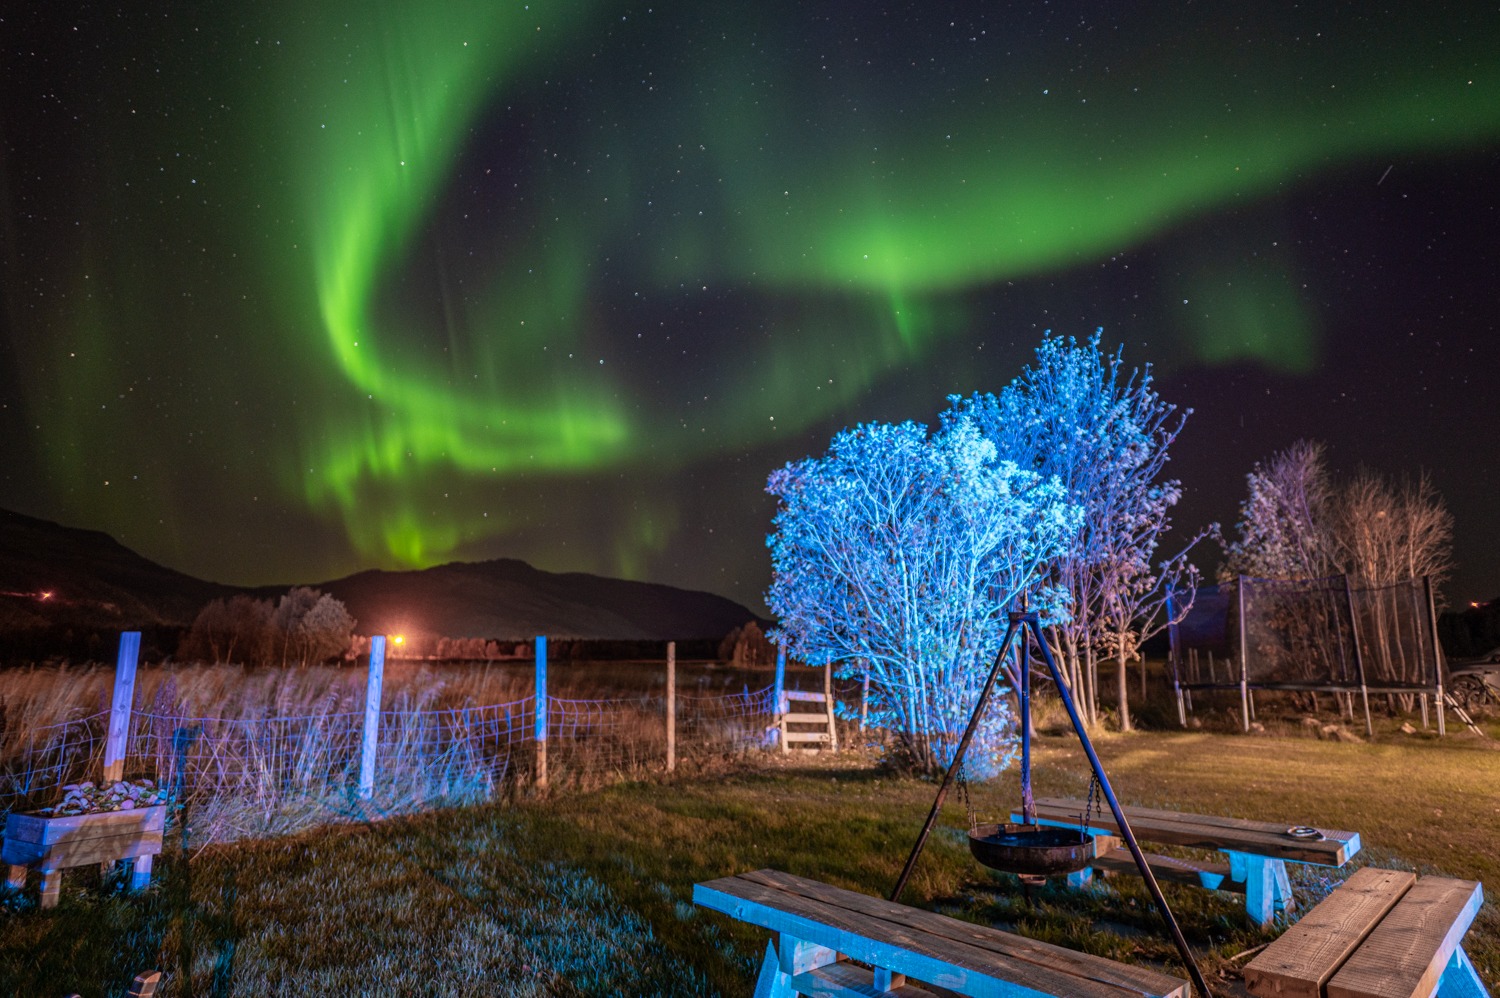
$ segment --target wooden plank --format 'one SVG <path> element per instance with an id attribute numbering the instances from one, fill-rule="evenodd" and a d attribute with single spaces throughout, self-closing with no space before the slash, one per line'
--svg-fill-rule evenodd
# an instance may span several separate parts
<path id="1" fill-rule="evenodd" d="M 942 987 L 977 996 L 1011 996 L 1027 994 L 1094 996 L 1188 995 L 1188 983 L 1141 967 L 1129 966 L 790 875 L 764 870 L 695 886 L 694 901 L 749 922 L 818 942 L 853 958 Z"/>
<path id="2" fill-rule="evenodd" d="M 122 834 L 113 836 L 97 837 L 59 843 L 50 848 L 39 861 L 41 866 L 57 869 L 68 868 L 98 863 L 109 863 L 145 855 L 157 855 L 163 851 L 163 841 L 160 835 L 143 837 L 139 835 Z"/>
<path id="3" fill-rule="evenodd" d="M 942 915 L 773 870 L 761 870 L 743 874 L 738 878 L 774 886 L 791 893 L 822 900 L 833 906 L 867 914 L 944 939 L 990 949 L 1040 964 L 1064 967 L 1068 973 L 1147 991 L 1163 983 L 1185 983 L 1148 969 L 1124 964 Z"/>
<path id="4" fill-rule="evenodd" d="M 1122 808 L 1134 827 L 1135 820 L 1179 822 L 1187 824 L 1210 826 L 1237 833 L 1264 833 L 1284 837 L 1289 826 L 1281 823 L 1214 815 L 1196 814 L 1130 805 Z M 1345 830 L 1318 828 L 1325 840 L 1320 845 L 1331 851 L 1340 843 L 1345 849 L 1344 861 L 1356 854 L 1361 847 L 1359 833 Z M 1056 808 L 1062 811 L 1076 823 L 1087 804 L 1085 800 L 1077 798 L 1045 797 L 1036 801 L 1038 807 Z M 1106 805 L 1096 802 L 1096 811 L 1102 808 L 1104 816 L 1113 825 L 1112 815 Z"/>
<path id="5" fill-rule="evenodd" d="M 956 996 L 955 992 L 907 983 L 889 990 L 881 990 L 875 986 L 874 971 L 846 962 L 821 967 L 793 977 L 791 983 L 794 989 L 809 998 L 899 998 L 944 998 Z"/>
<path id="6" fill-rule="evenodd" d="M 154 805 L 149 807 L 57 817 L 19 813 L 8 814 L 4 834 L 5 839 L 23 842 L 31 842 L 44 845 L 89 829 L 111 829 L 104 834 L 113 834 L 117 829 L 138 827 L 144 830 L 160 832 L 165 826 L 165 805 Z"/>
<path id="7" fill-rule="evenodd" d="M 1478 882 L 1425 876 L 1407 891 L 1327 984 L 1327 998 L 1425 998 L 1432 994 L 1443 971 L 1475 917 L 1483 901 L 1482 887 Z"/>
<path id="8" fill-rule="evenodd" d="M 815 714 L 793 713 L 787 713 L 781 716 L 788 723 L 813 724 L 827 727 L 829 722 L 829 715 L 825 712 Z"/>
<path id="9" fill-rule="evenodd" d="M 777 949 L 778 961 L 781 971 L 787 975 L 796 976 L 816 968 L 837 962 L 841 958 L 837 952 L 826 947 L 782 933 L 778 941 Z"/>
<path id="10" fill-rule="evenodd" d="M 1252 994 L 1266 998 L 1320 998 L 1330 979 L 1416 881 L 1414 873 L 1365 867 L 1360 869 L 1259 954 L 1244 968 L 1244 980 Z"/>
<path id="11" fill-rule="evenodd" d="M 798 701 L 822 703 L 826 701 L 826 695 L 821 692 L 811 692 L 790 690 L 783 692 L 783 699 L 790 701 Z"/>
<path id="12" fill-rule="evenodd" d="M 1321 829 L 1324 841 L 1297 839 L 1286 834 L 1287 826 L 1275 823 L 1190 815 L 1144 808 L 1124 807 L 1124 812 L 1138 840 L 1216 850 L 1231 850 L 1319 865 L 1341 866 L 1360 849 L 1358 833 Z M 1077 827 L 1086 803 L 1080 800 L 1046 798 L 1037 800 L 1037 818 L 1048 823 Z M 1119 831 L 1111 812 L 1106 808 L 1091 817 L 1088 827 L 1112 833 Z"/>
<path id="13" fill-rule="evenodd" d="M 785 736 L 787 743 L 800 742 L 816 742 L 820 743 L 832 741 L 829 733 L 825 731 L 819 732 L 786 731 Z"/>
<path id="14" fill-rule="evenodd" d="M 1061 970 L 1069 975 L 1122 987 L 1144 994 L 1157 993 L 1169 994 L 1179 987 L 1186 994 L 1187 982 L 1149 969 L 1125 964 L 953 918 L 771 870 L 763 870 L 741 875 L 746 878 L 777 885 L 794 892 L 820 898 L 838 907 L 883 918 L 893 924 L 966 946 L 975 946 L 999 955 Z"/>
<path id="15" fill-rule="evenodd" d="M 1187 886 L 1245 894 L 1246 883 L 1231 879 L 1229 864 L 1190 861 L 1146 853 L 1144 857 L 1157 880 L 1183 884 Z M 1099 856 L 1090 862 L 1091 867 L 1107 875 L 1123 875 L 1139 876 L 1139 870 L 1133 858 L 1125 850 L 1115 850 L 1105 855 Z"/>
<path id="16" fill-rule="evenodd" d="M 121 844 L 140 843 L 140 848 L 128 855 L 137 855 L 144 851 L 160 853 L 165 819 L 165 806 L 158 805 L 149 808 L 52 818 L 14 813 L 8 817 L 3 845 L 0 849 L 0 860 L 14 864 L 35 864 L 56 850 L 65 850 L 65 855 L 84 855 L 89 847 L 83 844 L 96 841 Z M 61 862 L 63 866 L 81 865 L 85 860 Z"/>

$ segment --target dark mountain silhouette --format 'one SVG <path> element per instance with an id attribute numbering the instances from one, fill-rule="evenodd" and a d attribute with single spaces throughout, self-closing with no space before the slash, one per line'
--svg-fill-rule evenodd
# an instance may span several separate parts
<path id="1" fill-rule="evenodd" d="M 103 532 L 76 529 L 0 509 L 0 632 L 51 626 L 130 629 L 190 623 L 204 603 L 239 591 L 233 587 L 207 582 L 164 567 L 136 554 Z"/>
<path id="2" fill-rule="evenodd" d="M 473 563 L 452 563 L 420 571 L 367 571 L 316 585 L 341 600 L 356 619 L 360 633 L 398 633 L 525 640 L 539 633 L 555 637 L 648 640 L 719 638 L 755 617 L 748 609 L 725 598 L 708 593 L 579 573 L 550 574 L 513 558 Z"/>
<path id="3" fill-rule="evenodd" d="M 453 564 L 417 571 L 368 571 L 314 585 L 341 600 L 356 619 L 358 633 L 403 633 L 445 637 L 525 640 L 539 634 L 567 638 L 666 640 L 720 637 L 755 617 L 746 607 L 712 594 L 578 573 L 550 574 L 515 559 Z M 149 561 L 101 532 L 75 529 L 0 509 L 0 633 L 43 627 L 114 629 L 189 625 L 206 602 L 240 593 L 274 600 L 292 586 L 234 587 L 200 580 Z"/>

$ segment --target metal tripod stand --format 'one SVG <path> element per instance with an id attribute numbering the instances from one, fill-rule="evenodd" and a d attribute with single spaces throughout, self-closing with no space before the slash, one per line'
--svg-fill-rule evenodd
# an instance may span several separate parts
<path id="1" fill-rule="evenodd" d="M 1030 776 L 1030 640 L 1034 640 L 1048 668 L 1080 742 L 1120 832 L 1188 970 L 1194 989 L 1204 998 L 1211 994 L 1181 931 L 1131 829 L 1087 733 L 1070 692 L 1044 639 L 1036 612 L 1025 609 L 1009 612 L 1009 625 L 953 759 L 945 773 L 928 816 L 889 898 L 897 902 L 909 879 L 980 722 L 1013 641 L 1020 637 L 1022 688 L 1020 692 L 1022 747 L 1021 773 L 1023 816 L 1028 823 L 1034 818 Z"/>

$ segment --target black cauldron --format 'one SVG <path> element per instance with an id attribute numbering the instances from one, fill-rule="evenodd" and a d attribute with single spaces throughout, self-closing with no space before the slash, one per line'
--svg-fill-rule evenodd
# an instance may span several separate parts
<path id="1" fill-rule="evenodd" d="M 969 847 L 974 858 L 984 866 L 1003 872 L 1033 876 L 1049 876 L 1073 873 L 1086 867 L 1095 855 L 1093 837 L 1078 828 L 1007 823 L 978 824 L 969 834 Z"/>

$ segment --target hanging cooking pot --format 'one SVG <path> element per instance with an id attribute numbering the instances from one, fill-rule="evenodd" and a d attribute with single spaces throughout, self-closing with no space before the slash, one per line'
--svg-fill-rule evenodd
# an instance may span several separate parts
<path id="1" fill-rule="evenodd" d="M 1087 867 L 1095 854 L 1094 837 L 1075 827 L 1005 823 L 983 823 L 976 826 L 969 832 L 969 845 L 972 856 L 982 865 L 998 871 L 1031 876 L 1049 876 L 1069 874 Z"/>

